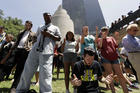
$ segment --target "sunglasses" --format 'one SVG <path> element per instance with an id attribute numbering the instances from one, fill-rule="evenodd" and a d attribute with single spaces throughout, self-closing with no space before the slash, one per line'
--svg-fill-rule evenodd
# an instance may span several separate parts
<path id="1" fill-rule="evenodd" d="M 138 32 L 140 30 L 133 30 L 133 32 Z"/>

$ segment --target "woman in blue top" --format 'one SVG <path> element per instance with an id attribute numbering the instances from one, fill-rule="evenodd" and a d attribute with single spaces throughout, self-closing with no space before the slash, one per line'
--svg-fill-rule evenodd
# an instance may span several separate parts
<path id="1" fill-rule="evenodd" d="M 89 35 L 89 30 L 88 26 L 84 26 L 82 29 L 81 42 L 80 40 L 81 46 L 81 53 L 79 54 L 83 55 L 84 53 L 84 48 L 89 47 L 89 46 L 96 50 L 95 48 L 95 44 L 97 40 L 98 39 L 93 36 L 94 35 Z M 98 27 L 96 27 L 96 35 L 98 35 L 98 33 L 97 33 L 98 31 Z"/>

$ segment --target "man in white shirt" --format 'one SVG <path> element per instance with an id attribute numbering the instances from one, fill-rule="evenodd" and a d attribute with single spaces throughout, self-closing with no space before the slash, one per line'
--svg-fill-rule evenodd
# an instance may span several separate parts
<path id="1" fill-rule="evenodd" d="M 34 45 L 26 61 L 26 63 L 21 77 L 20 82 L 16 90 L 16 93 L 25 93 L 29 90 L 30 86 L 30 83 L 32 78 L 38 67 L 39 65 L 39 77 L 40 93 L 52 93 L 52 67 L 53 57 L 54 51 L 55 41 L 59 41 L 61 40 L 59 28 L 53 25 L 52 26 L 51 19 L 51 15 L 48 13 L 44 13 L 43 15 L 45 23 L 45 25 L 38 28 L 37 35 L 37 41 Z"/>

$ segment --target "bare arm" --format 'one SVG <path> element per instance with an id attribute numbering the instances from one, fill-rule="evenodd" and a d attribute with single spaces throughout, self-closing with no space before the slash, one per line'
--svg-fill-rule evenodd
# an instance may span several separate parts
<path id="1" fill-rule="evenodd" d="M 103 39 L 101 37 L 101 39 L 98 44 L 98 47 L 101 48 L 102 48 Z"/>
<path id="2" fill-rule="evenodd" d="M 113 78 L 114 78 L 113 74 L 109 74 L 106 78 L 99 77 L 99 81 L 103 83 L 108 84 L 108 85 L 112 83 L 110 82 L 113 82 Z"/>
<path id="3" fill-rule="evenodd" d="M 61 39 L 61 37 L 59 36 L 50 35 L 50 38 L 54 40 L 55 41 L 60 41 Z"/>
<path id="4" fill-rule="evenodd" d="M 81 34 L 81 38 L 80 43 L 83 44 L 84 42 L 84 37 L 86 36 L 82 35 Z"/>
<path id="5" fill-rule="evenodd" d="M 71 84 L 74 86 L 81 86 L 82 82 L 82 81 L 77 78 L 75 74 L 73 74 L 73 78 L 71 80 Z"/>
<path id="6" fill-rule="evenodd" d="M 126 60 L 127 58 L 127 56 L 123 54 L 120 54 L 123 59 Z"/>
<path id="7" fill-rule="evenodd" d="M 61 51 L 64 52 L 65 42 L 66 44 L 66 39 L 64 39 L 64 41 L 61 46 Z"/>
<path id="8" fill-rule="evenodd" d="M 77 43 L 76 47 L 75 48 L 77 53 L 79 51 L 79 47 L 80 39 L 79 40 L 78 38 Z"/>
<path id="9" fill-rule="evenodd" d="M 95 44 L 97 44 L 98 38 L 98 27 L 96 25 L 96 33 L 95 40 Z"/>

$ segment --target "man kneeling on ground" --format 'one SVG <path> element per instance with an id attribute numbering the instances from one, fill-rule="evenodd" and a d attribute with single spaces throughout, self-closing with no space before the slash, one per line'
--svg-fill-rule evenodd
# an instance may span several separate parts
<path id="1" fill-rule="evenodd" d="M 71 82 L 73 86 L 77 86 L 77 93 L 100 93 L 99 88 L 98 80 L 99 80 L 107 84 L 110 84 L 111 83 L 113 79 L 113 75 L 112 74 L 108 76 L 103 80 L 102 78 L 102 74 L 101 67 L 98 62 L 94 61 L 95 51 L 93 48 L 88 47 L 84 49 L 84 60 L 83 60 L 79 62 L 75 63 L 72 75 L 72 79 Z"/>

